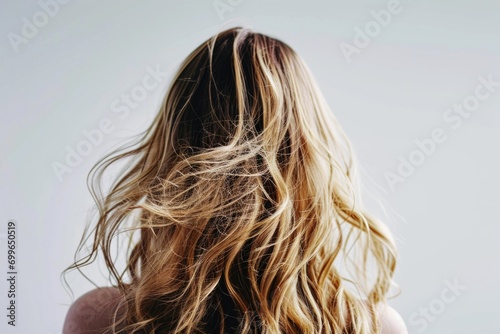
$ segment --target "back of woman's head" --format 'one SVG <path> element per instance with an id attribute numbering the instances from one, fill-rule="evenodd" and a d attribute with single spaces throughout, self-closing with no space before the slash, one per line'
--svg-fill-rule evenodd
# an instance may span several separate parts
<path id="1" fill-rule="evenodd" d="M 130 163 L 102 200 L 98 200 L 100 216 L 96 226 L 93 254 L 101 249 L 108 267 L 124 295 L 126 312 L 116 325 L 130 333 L 227 332 L 230 328 L 229 317 L 237 318 L 238 332 L 284 333 L 371 333 L 376 331 L 377 323 L 373 316 L 375 304 L 385 299 L 395 265 L 394 246 L 383 225 L 364 213 L 359 206 L 353 161 L 348 143 L 323 99 L 303 61 L 288 45 L 276 39 L 241 28 L 234 28 L 220 33 L 202 44 L 189 55 L 174 78 L 160 112 L 137 146 L 103 161 L 93 172 L 97 181 L 111 164 L 124 159 Z M 116 267 L 111 255 L 111 241 L 129 217 L 133 228 L 141 232 L 128 258 L 129 283 Z M 359 255 L 353 262 L 353 271 L 342 272 L 352 254 Z"/>

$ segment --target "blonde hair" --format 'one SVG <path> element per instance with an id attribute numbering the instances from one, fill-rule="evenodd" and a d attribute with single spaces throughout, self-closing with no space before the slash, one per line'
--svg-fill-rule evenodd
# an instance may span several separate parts
<path id="1" fill-rule="evenodd" d="M 99 212 L 90 255 L 71 266 L 77 269 L 92 262 L 99 250 L 103 254 L 107 267 L 123 296 L 124 314 L 113 323 L 113 329 L 129 333 L 182 333 L 227 332 L 232 311 L 239 327 L 232 330 L 243 333 L 377 333 L 380 329 L 375 310 L 376 304 L 385 300 L 396 263 L 395 246 L 384 225 L 364 212 L 360 206 L 353 156 L 347 139 L 328 107 L 306 65 L 288 45 L 276 39 L 241 28 L 232 28 L 216 35 L 203 43 L 189 55 L 174 78 L 163 105 L 152 124 L 135 146 L 110 156 L 94 167 L 91 175 L 97 186 L 105 170 L 119 161 L 128 161 L 125 169 L 103 198 L 93 189 Z M 128 232 L 140 230 L 140 239 L 134 243 L 130 240 L 127 266 L 121 273 L 112 259 L 111 242 L 128 220 Z M 343 274 L 341 260 L 354 269 L 351 276 Z"/>

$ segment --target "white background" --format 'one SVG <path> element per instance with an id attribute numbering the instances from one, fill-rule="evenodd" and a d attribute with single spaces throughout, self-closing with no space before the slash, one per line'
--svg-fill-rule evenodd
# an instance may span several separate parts
<path id="1" fill-rule="evenodd" d="M 165 71 L 175 67 L 201 42 L 220 30 L 237 25 L 242 25 L 281 39 L 291 45 L 309 64 L 333 111 L 350 137 L 368 178 L 367 186 L 388 209 L 387 221 L 397 239 L 400 255 L 396 279 L 403 292 L 390 302 L 403 316 L 411 333 L 500 333 L 499 204 L 500 86 L 459 124 L 442 118 L 453 105 L 472 100 L 480 77 L 500 81 L 500 1 L 461 1 L 401 0 L 399 13 L 392 15 L 391 22 L 371 35 L 369 44 L 347 59 L 339 46 L 354 43 L 356 27 L 362 30 L 375 19 L 370 12 L 384 10 L 390 1 L 232 1 L 231 10 L 218 14 L 212 1 L 70 1 L 59 6 L 45 22 L 42 6 L 36 1 L 0 1 L 0 96 L 2 117 L 0 123 L 0 235 L 2 239 L 0 309 L 5 310 L 8 301 L 6 296 L 5 237 L 7 221 L 14 218 L 18 225 L 18 268 L 17 327 L 7 326 L 6 311 L 0 311 L 0 333 L 60 333 L 65 314 L 72 300 L 60 281 L 60 273 L 71 261 L 93 203 L 85 183 L 86 174 L 95 162 L 123 139 L 138 133 L 150 123 L 165 92 L 169 76 L 124 117 L 113 108 L 123 94 L 129 94 L 140 85 L 149 68 Z M 98 129 L 102 119 L 109 119 L 114 130 L 103 135 L 102 143 L 92 146 L 87 156 L 59 180 L 53 168 L 55 161 L 64 164 L 69 148 L 74 150 L 86 139 L 83 132 Z M 441 128 L 447 138 L 414 167 L 413 173 L 391 188 L 386 179 L 387 173 L 396 173 L 401 160 L 419 156 L 416 140 L 428 139 L 435 128 Z M 68 279 L 76 298 L 94 286 L 75 272 Z M 88 272 L 97 285 L 107 285 L 102 270 L 96 264 Z M 40 19 L 37 33 L 23 33 L 23 25 Z M 455 293 L 448 291 L 446 282 L 457 283 L 463 288 Z"/>

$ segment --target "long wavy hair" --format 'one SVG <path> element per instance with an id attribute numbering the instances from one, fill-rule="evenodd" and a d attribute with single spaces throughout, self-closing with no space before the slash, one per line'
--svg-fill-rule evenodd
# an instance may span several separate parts
<path id="1" fill-rule="evenodd" d="M 332 114 L 307 67 L 294 50 L 282 41 L 242 28 L 233 28 L 219 33 L 200 45 L 187 57 L 174 77 L 161 109 L 151 125 L 132 146 L 109 155 L 95 166 L 88 178 L 98 209 L 98 221 L 90 232 L 87 228 L 79 248 L 93 235 L 93 244 L 87 256 L 75 262 L 70 268 L 78 268 L 91 263 L 101 251 L 107 267 L 123 297 L 123 312 L 111 326 L 112 332 L 133 333 L 378 333 L 381 328 L 376 316 L 376 305 L 385 300 L 391 283 L 396 261 L 394 241 L 384 224 L 364 212 L 360 202 L 353 154 L 345 135 Z M 140 237 L 128 241 L 126 266 L 120 271 L 112 254 L 112 242 L 117 235 L 124 232 Z M 123 162 L 123 170 L 104 195 L 100 186 L 105 170 Z"/>

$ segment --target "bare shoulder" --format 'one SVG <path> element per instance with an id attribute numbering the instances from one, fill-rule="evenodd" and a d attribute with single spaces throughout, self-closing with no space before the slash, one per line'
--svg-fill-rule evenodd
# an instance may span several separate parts
<path id="1" fill-rule="evenodd" d="M 382 328 L 381 330 L 381 334 L 408 334 L 408 332 L 404 321 L 400 314 L 394 309 L 390 306 L 381 304 L 377 307 L 377 311 L 379 316 L 380 322 Z"/>
<path id="2" fill-rule="evenodd" d="M 67 313 L 63 327 L 63 334 L 93 334 L 104 333 L 108 327 L 112 324 L 115 312 L 121 300 L 121 293 L 116 287 L 104 287 L 94 289 L 84 294 L 74 301 Z"/>

